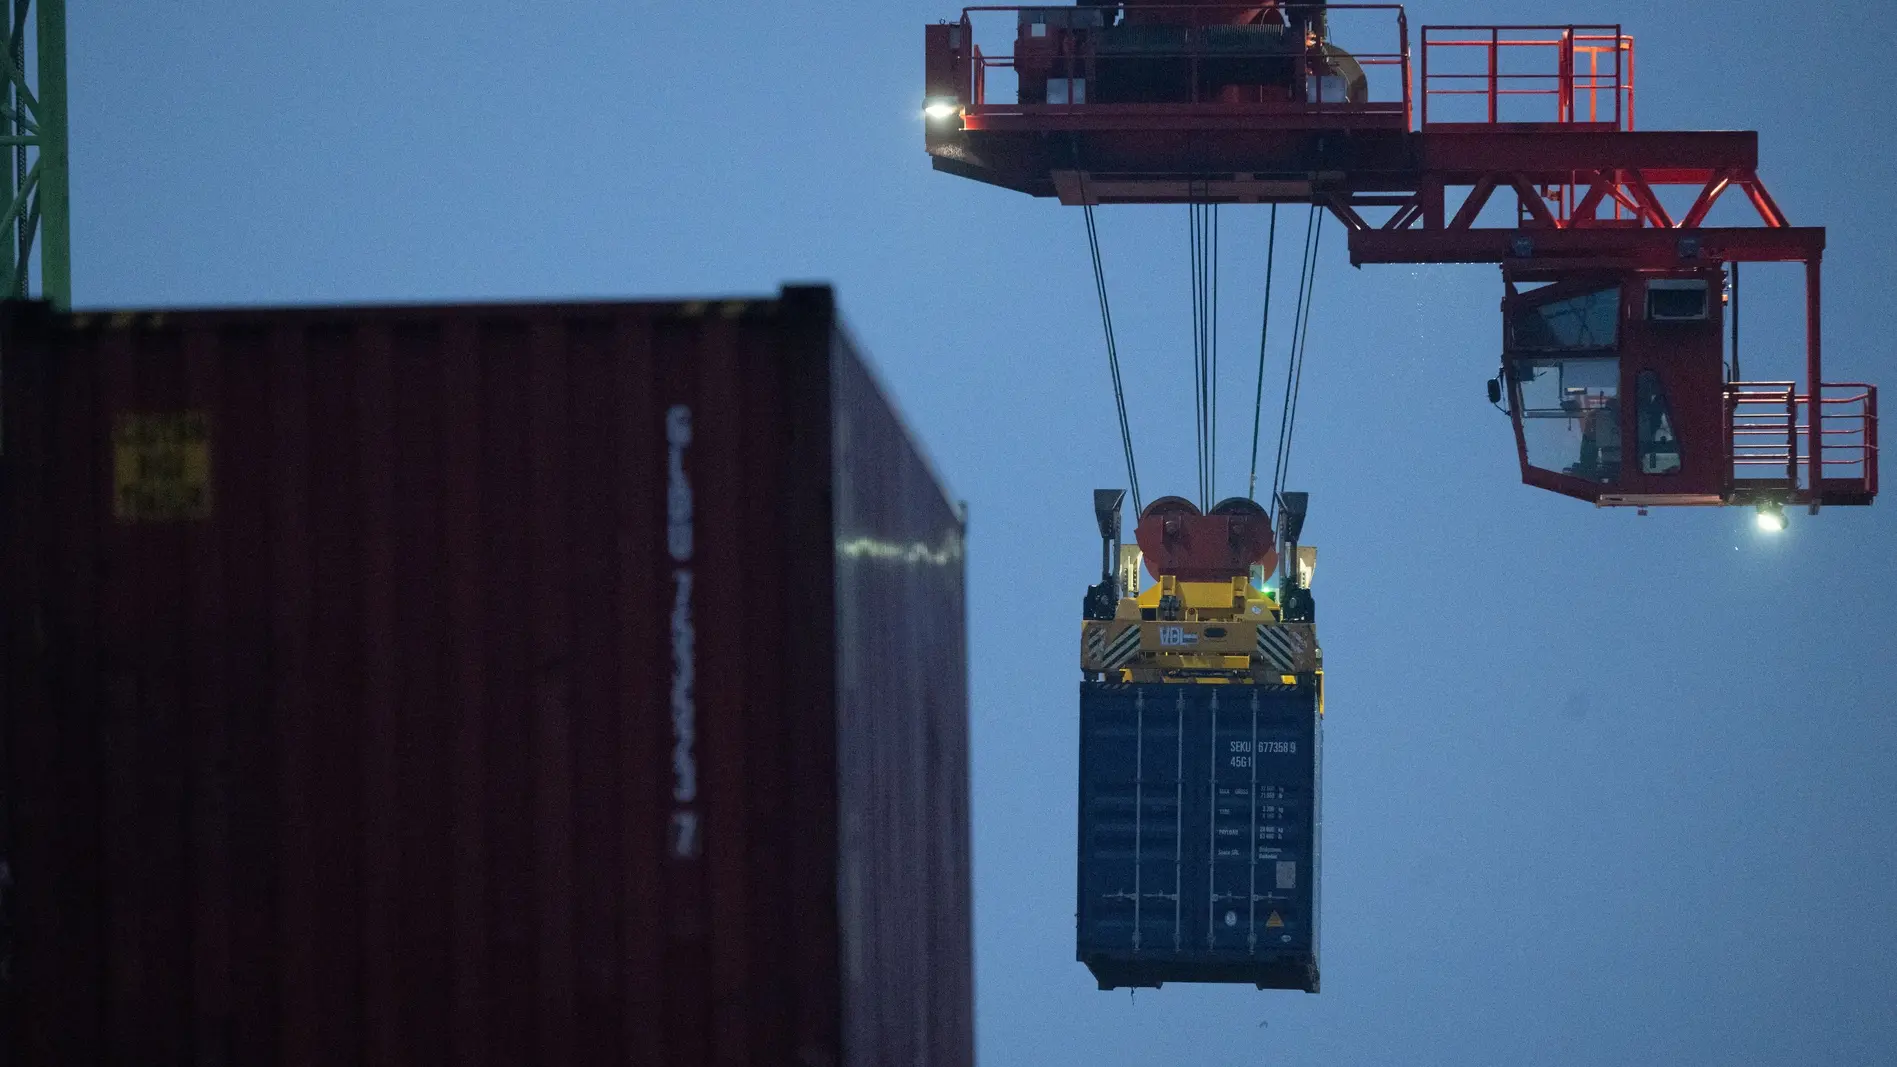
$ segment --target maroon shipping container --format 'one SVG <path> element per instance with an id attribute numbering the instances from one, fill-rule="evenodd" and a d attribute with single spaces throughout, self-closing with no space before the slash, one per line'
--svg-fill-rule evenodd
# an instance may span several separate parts
<path id="1" fill-rule="evenodd" d="M 55 315 L 26 304 L 0 311 L 0 603 L 4 604 L 0 691 L 0 1063 L 26 1065 L 574 1064 L 966 1067 L 973 1060 L 962 519 L 846 338 L 824 288 L 744 301 Z"/>

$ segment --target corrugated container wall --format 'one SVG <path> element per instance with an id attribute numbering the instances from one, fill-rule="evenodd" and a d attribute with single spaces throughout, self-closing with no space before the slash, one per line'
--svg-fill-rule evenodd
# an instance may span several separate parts
<path id="1" fill-rule="evenodd" d="M 1077 954 L 1103 989 L 1181 982 L 1245 983 L 1264 988 L 1318 991 L 1321 723 L 1318 678 L 1308 674 L 1295 685 L 1230 685 L 1081 683 Z"/>
<path id="2" fill-rule="evenodd" d="M 22 305 L 0 315 L 0 524 L 4 617 L 0 688 L 1 1062 L 13 1065 L 565 1064 L 967 1067 L 972 1051 L 962 520 L 837 324 L 828 290 L 811 288 L 753 302 L 187 312 L 59 317 Z"/>

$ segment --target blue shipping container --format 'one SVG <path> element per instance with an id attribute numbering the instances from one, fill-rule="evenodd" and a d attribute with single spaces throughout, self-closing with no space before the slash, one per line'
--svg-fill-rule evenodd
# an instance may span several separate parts
<path id="1" fill-rule="evenodd" d="M 1166 982 L 1250 983 L 1259 988 L 1318 990 L 1318 871 L 1320 828 L 1321 715 L 1317 678 L 1306 676 L 1296 686 L 1081 683 L 1077 953 L 1104 989 L 1159 986 Z"/>

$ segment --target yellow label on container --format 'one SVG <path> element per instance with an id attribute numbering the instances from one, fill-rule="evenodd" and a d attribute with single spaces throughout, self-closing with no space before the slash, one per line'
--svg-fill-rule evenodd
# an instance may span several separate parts
<path id="1" fill-rule="evenodd" d="M 1285 924 L 1279 913 L 1272 910 L 1266 924 L 1267 928 L 1282 928 Z"/>
<path id="2" fill-rule="evenodd" d="M 115 417 L 113 431 L 113 515 L 120 522 L 168 522 L 200 520 L 210 517 L 212 504 L 208 419 L 203 412 L 190 411 L 156 414 L 125 414 Z"/>

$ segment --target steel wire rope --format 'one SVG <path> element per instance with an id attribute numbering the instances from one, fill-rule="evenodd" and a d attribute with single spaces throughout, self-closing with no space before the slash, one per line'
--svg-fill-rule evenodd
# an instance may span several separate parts
<path id="1" fill-rule="evenodd" d="M 1255 500 L 1256 493 L 1258 450 L 1261 426 L 1263 385 L 1267 361 L 1267 347 L 1275 257 L 1275 232 L 1279 205 L 1272 203 L 1267 246 L 1267 266 L 1254 405 L 1254 424 L 1252 434 L 1250 469 L 1247 497 Z"/>
<path id="2" fill-rule="evenodd" d="M 1195 433 L 1197 494 L 1202 509 L 1208 506 L 1205 499 L 1207 480 L 1206 432 L 1207 382 L 1205 365 L 1203 271 L 1201 206 L 1195 202 L 1188 202 L 1188 271 L 1192 333 L 1192 355 L 1195 408 Z"/>
<path id="3" fill-rule="evenodd" d="M 1281 397 L 1280 420 L 1274 454 L 1272 487 L 1266 506 L 1268 513 L 1275 517 L 1282 472 L 1289 404 L 1289 395 L 1295 379 L 1295 363 L 1302 312 L 1309 280 L 1309 263 L 1315 220 L 1316 208 L 1313 204 L 1307 213 L 1305 234 L 1299 256 L 1299 279 L 1293 307 L 1291 340 L 1287 350 L 1286 382 Z"/>
<path id="4" fill-rule="evenodd" d="M 1211 508 L 1216 485 L 1218 392 L 1217 319 L 1219 221 L 1216 204 L 1189 202 L 1188 231 L 1189 259 L 1188 267 L 1193 325 L 1193 364 L 1200 503 L 1203 509 Z"/>
<path id="5" fill-rule="evenodd" d="M 1298 296 L 1294 306 L 1293 335 L 1289 346 L 1285 389 L 1283 398 L 1269 512 L 1275 519 L 1279 497 L 1288 470 L 1301 382 L 1304 353 L 1308 343 L 1308 324 L 1315 284 L 1315 269 L 1324 218 L 1317 205 L 1313 204 L 1308 215 L 1304 246 L 1301 258 Z"/>
<path id="6" fill-rule="evenodd" d="M 1084 216 L 1096 286 L 1096 293 L 1101 315 L 1120 434 L 1130 490 L 1136 517 L 1141 510 L 1141 493 L 1138 481 L 1134 447 L 1132 443 L 1125 394 L 1102 259 L 1093 207 L 1086 194 L 1084 168 L 1080 180 Z"/>
<path id="7" fill-rule="evenodd" d="M 1204 476 L 1204 438 L 1203 434 L 1204 402 L 1203 393 L 1204 387 L 1200 336 L 1198 254 L 1197 242 L 1198 232 L 1197 204 L 1188 202 L 1188 273 L 1192 338 L 1192 380 L 1194 388 L 1195 416 L 1195 457 L 1197 480 L 1196 496 L 1203 502 Z"/>
<path id="8" fill-rule="evenodd" d="M 1317 233 L 1314 240 L 1310 265 L 1310 283 L 1307 289 L 1304 308 L 1299 331 L 1295 381 L 1291 393 L 1289 424 L 1285 437 L 1285 444 L 1281 461 L 1281 476 L 1288 476 L 1290 460 L 1295 440 L 1295 428 L 1301 397 L 1302 374 L 1309 337 L 1309 321 L 1315 298 L 1315 284 L 1318 276 L 1317 263 L 1326 214 L 1320 212 L 1317 221 Z"/>
<path id="9" fill-rule="evenodd" d="M 1219 414 L 1218 391 L 1219 377 L 1218 362 L 1219 232 L 1219 206 L 1215 203 L 1210 206 L 1209 309 L 1207 320 L 1207 334 L 1209 350 L 1209 402 L 1207 500 L 1208 508 L 1217 502 L 1216 488 L 1218 456 L 1218 418 Z"/>

